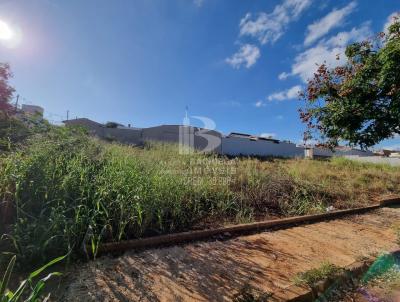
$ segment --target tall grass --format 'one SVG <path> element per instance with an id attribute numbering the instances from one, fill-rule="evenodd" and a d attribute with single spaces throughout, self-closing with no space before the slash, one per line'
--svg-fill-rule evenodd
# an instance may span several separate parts
<path id="1" fill-rule="evenodd" d="M 22 149 L 0 157 L 0 199 L 13 205 L 13 222 L 5 237 L 13 244 L 15 252 L 26 261 L 42 262 L 65 253 L 71 249 L 80 252 L 83 246 L 90 245 L 94 253 L 99 242 L 116 241 L 225 223 L 245 222 L 272 216 L 298 215 L 325 211 L 326 206 L 349 207 L 359 205 L 365 195 L 399 191 L 400 171 L 374 166 L 365 167 L 342 161 L 322 162 L 303 160 L 273 160 L 265 162 L 254 159 L 229 159 L 194 152 L 189 155 L 179 155 L 177 146 L 165 144 L 149 144 L 141 148 L 104 143 L 88 137 L 83 133 L 74 129 L 55 128 L 45 134 L 41 134 L 31 138 Z"/>

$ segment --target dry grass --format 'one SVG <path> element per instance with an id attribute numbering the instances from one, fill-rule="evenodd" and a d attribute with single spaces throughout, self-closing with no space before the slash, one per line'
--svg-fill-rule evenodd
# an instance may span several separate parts
<path id="1" fill-rule="evenodd" d="M 293 160 L 287 161 L 282 164 L 286 167 L 286 171 L 296 179 L 313 184 L 317 185 L 331 197 L 331 204 L 338 208 L 344 208 L 367 205 L 373 203 L 378 196 L 386 194 L 400 194 L 400 168 L 396 167 L 391 167 L 387 165 L 363 163 L 353 161 L 342 158 L 332 158 L 331 160 L 325 161 Z"/>
<path id="2" fill-rule="evenodd" d="M 194 152 L 189 155 L 180 155 L 177 146 L 165 144 L 152 144 L 139 148 L 101 142 L 64 129 L 55 129 L 51 132 L 31 139 L 24 148 L 0 157 L 0 198 L 14 205 L 16 216 L 10 234 L 18 254 L 27 259 L 39 259 L 43 261 L 51 257 L 66 253 L 70 249 L 79 250 L 84 242 L 92 245 L 93 252 L 97 249 L 99 242 L 114 241 L 217 225 L 246 222 L 268 218 L 324 212 L 329 205 L 339 209 L 356 207 L 370 203 L 381 193 L 399 193 L 400 169 L 381 165 L 364 164 L 342 159 L 323 161 L 273 159 L 266 161 L 251 158 L 231 159 Z"/>

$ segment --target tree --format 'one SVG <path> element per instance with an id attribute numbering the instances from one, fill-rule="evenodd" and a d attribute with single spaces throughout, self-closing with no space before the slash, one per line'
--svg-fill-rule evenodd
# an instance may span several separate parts
<path id="1" fill-rule="evenodd" d="M 12 151 L 16 149 L 19 145 L 24 143 L 26 139 L 35 134 L 44 133 L 48 132 L 51 127 L 50 123 L 41 116 L 37 115 L 23 114 L 24 113 L 14 114 L 17 112 L 10 103 L 15 91 L 13 87 L 10 87 L 9 80 L 12 76 L 9 64 L 0 63 L 0 153 Z"/>
<path id="2" fill-rule="evenodd" d="M 399 18 L 395 17 L 394 22 L 389 28 L 387 33 L 379 33 L 375 38 L 349 45 L 346 49 L 345 54 L 348 60 L 344 65 L 329 69 L 325 64 L 320 65 L 313 78 L 308 83 L 307 88 L 303 95 L 305 102 L 305 108 L 299 110 L 301 120 L 308 125 L 305 134 L 305 140 L 316 137 L 324 140 L 326 145 L 333 147 L 344 141 L 352 145 L 358 145 L 362 148 L 370 147 L 384 139 L 400 134 L 400 23 Z"/>
<path id="3" fill-rule="evenodd" d="M 5 63 L 0 63 L 0 114 L 5 115 L 9 115 L 12 111 L 12 107 L 10 103 L 14 93 L 14 88 L 10 86 L 9 81 L 9 80 L 12 76 L 11 70 L 9 65 Z"/>

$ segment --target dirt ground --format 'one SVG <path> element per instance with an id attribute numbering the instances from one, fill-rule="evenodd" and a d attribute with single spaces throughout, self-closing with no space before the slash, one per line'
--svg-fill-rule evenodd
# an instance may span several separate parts
<path id="1" fill-rule="evenodd" d="M 267 301 L 280 301 L 305 290 L 293 284 L 296 274 L 318 267 L 325 261 L 343 267 L 366 258 L 375 257 L 381 253 L 398 247 L 394 226 L 400 222 L 400 208 L 383 208 L 370 213 L 274 231 L 270 231 L 224 240 L 217 240 L 149 250 L 140 252 L 130 251 L 117 258 L 103 257 L 84 265 L 67 275 L 68 285 L 56 298 L 57 301 L 231 301 L 238 292 L 245 287 L 250 287 L 267 296 L 272 295 Z"/>

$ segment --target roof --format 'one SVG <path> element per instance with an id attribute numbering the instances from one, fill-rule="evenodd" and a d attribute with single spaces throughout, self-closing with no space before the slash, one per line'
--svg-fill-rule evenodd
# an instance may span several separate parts
<path id="1" fill-rule="evenodd" d="M 84 122 L 88 123 L 87 122 L 98 125 L 99 126 L 103 126 L 103 125 L 99 123 L 94 121 L 87 118 L 75 118 L 77 119 L 72 119 L 61 121 L 65 124 L 75 124 L 80 122 Z"/>
<path id="2" fill-rule="evenodd" d="M 262 140 L 271 141 L 275 143 L 279 143 L 280 141 L 281 140 L 265 137 L 258 137 L 259 140 Z"/>
<path id="3" fill-rule="evenodd" d="M 232 132 L 226 137 L 237 137 L 248 138 L 252 137 L 252 135 L 248 134 L 233 132 Z"/>
<path id="4" fill-rule="evenodd" d="M 270 141 L 275 143 L 279 143 L 281 141 L 277 139 L 276 139 L 259 136 L 256 136 L 248 134 L 233 132 L 232 132 L 226 136 L 229 138 L 233 137 L 236 138 L 247 138 L 247 139 L 255 141 L 260 140 Z"/>

